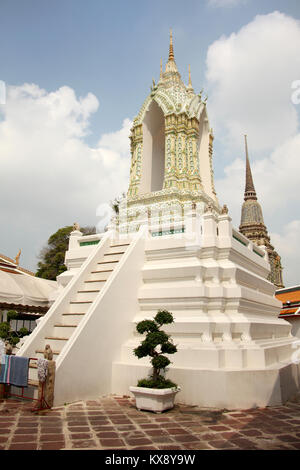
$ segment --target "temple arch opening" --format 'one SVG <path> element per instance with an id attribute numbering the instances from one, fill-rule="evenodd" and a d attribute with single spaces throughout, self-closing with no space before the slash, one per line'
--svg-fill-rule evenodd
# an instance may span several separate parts
<path id="1" fill-rule="evenodd" d="M 145 115 L 143 122 L 143 153 L 142 176 L 140 190 L 140 194 L 163 190 L 165 159 L 165 120 L 163 112 L 157 103 L 153 100 L 150 105 L 148 110 Z"/>

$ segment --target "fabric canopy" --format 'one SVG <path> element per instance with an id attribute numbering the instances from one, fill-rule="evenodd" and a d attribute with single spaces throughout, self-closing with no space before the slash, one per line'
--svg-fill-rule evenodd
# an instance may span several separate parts
<path id="1" fill-rule="evenodd" d="M 47 307 L 49 303 L 49 299 L 58 288 L 56 281 L 51 281 L 24 274 L 12 273 L 0 270 L 0 303 L 6 303 L 17 304 L 27 306 L 40 306 Z"/>

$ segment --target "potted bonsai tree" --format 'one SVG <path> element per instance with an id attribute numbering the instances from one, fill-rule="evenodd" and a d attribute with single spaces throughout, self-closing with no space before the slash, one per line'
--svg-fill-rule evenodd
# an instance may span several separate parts
<path id="1" fill-rule="evenodd" d="M 144 320 L 138 323 L 136 327 L 137 332 L 141 334 L 146 333 L 146 337 L 137 348 L 133 349 L 136 357 L 141 358 L 149 356 L 152 367 L 152 372 L 149 377 L 139 380 L 137 386 L 129 388 L 136 398 L 136 407 L 141 410 L 149 410 L 157 412 L 161 412 L 167 409 L 173 408 L 175 396 L 180 390 L 178 386 L 170 380 L 166 379 L 164 375 L 165 369 L 171 362 L 165 354 L 174 354 L 177 350 L 169 335 L 160 329 L 165 324 L 170 324 L 174 322 L 172 313 L 165 310 L 159 310 L 153 320 Z"/>

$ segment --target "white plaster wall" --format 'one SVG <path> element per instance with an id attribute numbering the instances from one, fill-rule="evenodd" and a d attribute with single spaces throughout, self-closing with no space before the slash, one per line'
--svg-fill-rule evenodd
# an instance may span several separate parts
<path id="1" fill-rule="evenodd" d="M 48 311 L 42 318 L 35 329 L 30 336 L 30 341 L 26 342 L 18 352 L 18 356 L 36 357 L 36 349 L 44 349 L 46 342 L 45 337 L 52 334 L 53 330 L 53 326 L 60 318 L 62 312 L 68 312 L 70 301 L 76 296 L 78 288 L 90 272 L 91 271 L 96 259 L 100 258 L 105 252 L 110 243 L 111 232 L 107 232 L 99 244 L 90 254 L 78 271 L 77 276 L 73 277 L 65 289 L 61 291 L 58 297 Z"/>
<path id="2" fill-rule="evenodd" d="M 156 102 L 152 101 L 146 114 L 143 123 L 143 152 L 142 161 L 141 180 L 139 188 L 139 194 L 142 194 L 151 192 L 161 190 L 163 185 L 164 173 L 165 149 L 165 141 L 164 114 Z"/>
<path id="3" fill-rule="evenodd" d="M 294 337 L 300 338 L 300 314 L 299 316 L 289 317 L 288 316 L 285 320 L 291 324 L 292 328 L 291 332 Z"/>
<path id="4" fill-rule="evenodd" d="M 112 362 L 120 358 L 122 344 L 129 337 L 131 330 L 131 321 L 138 309 L 138 302 L 136 294 L 142 281 L 141 272 L 144 261 L 145 228 L 143 228 L 127 250 L 120 262 L 105 285 L 97 301 L 92 306 L 58 358 L 57 363 L 55 394 L 55 405 L 69 402 L 97 397 L 102 394 L 111 393 Z"/>
<path id="5" fill-rule="evenodd" d="M 199 164 L 201 180 L 203 185 L 204 192 L 208 195 L 214 200 L 216 200 L 216 196 L 213 192 L 211 176 L 211 171 L 209 153 L 209 133 L 210 129 L 206 109 L 204 108 L 200 117 L 200 121 L 199 128 L 200 126 L 199 145 Z"/>
<path id="6" fill-rule="evenodd" d="M 177 394 L 174 402 L 203 407 L 213 407 L 221 409 L 248 409 L 257 407 L 274 406 L 282 404 L 299 389 L 299 364 L 287 364 L 280 367 L 271 368 L 267 370 L 238 370 L 224 371 L 205 370 L 189 367 L 182 368 L 170 367 L 165 376 L 181 386 L 181 392 Z M 150 368 L 144 365 L 134 365 L 125 367 L 120 361 L 113 364 L 113 388 L 115 394 L 128 394 L 129 386 L 136 385 L 138 380 L 148 376 Z"/>
<path id="7" fill-rule="evenodd" d="M 180 238 L 165 237 L 148 240 L 146 244 L 146 258 L 143 270 L 143 283 L 138 293 L 139 311 L 133 321 L 131 337 L 123 344 L 121 359 L 113 364 L 113 381 L 112 392 L 117 393 L 128 393 L 128 387 L 147 374 L 149 370 L 147 359 L 137 360 L 131 351 L 141 342 L 141 336 L 135 333 L 135 324 L 145 318 L 152 318 L 159 308 L 166 308 L 174 314 L 175 324 L 166 326 L 165 330 L 171 334 L 178 349 L 176 355 L 170 357 L 172 364 L 167 375 L 184 389 L 176 399 L 185 403 L 206 406 L 241 408 L 279 404 L 296 391 L 299 385 L 298 366 L 291 362 L 295 339 L 290 333 L 291 326 L 285 321 L 277 318 L 282 304 L 274 297 L 275 288 L 266 278 L 269 272 L 269 267 L 264 250 L 255 248 L 262 256 L 256 255 L 252 241 L 240 237 L 245 246 L 232 238 L 231 218 L 227 215 L 217 216 L 211 213 L 205 213 L 202 218 L 203 232 L 197 246 L 197 240 L 186 240 L 184 235 Z M 234 231 L 236 238 L 239 233 Z"/>

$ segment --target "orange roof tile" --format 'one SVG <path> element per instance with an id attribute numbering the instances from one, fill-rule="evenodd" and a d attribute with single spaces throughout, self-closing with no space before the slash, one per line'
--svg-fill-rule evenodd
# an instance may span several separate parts
<path id="1" fill-rule="evenodd" d="M 293 291 L 292 292 L 276 293 L 276 298 L 284 303 L 287 301 L 295 302 L 296 301 L 300 301 L 300 287 L 299 290 Z"/>
<path id="2" fill-rule="evenodd" d="M 280 312 L 280 315 L 285 316 L 283 315 L 289 314 L 293 314 L 297 311 L 299 307 L 295 307 L 297 308 L 286 309 L 282 309 Z"/>

